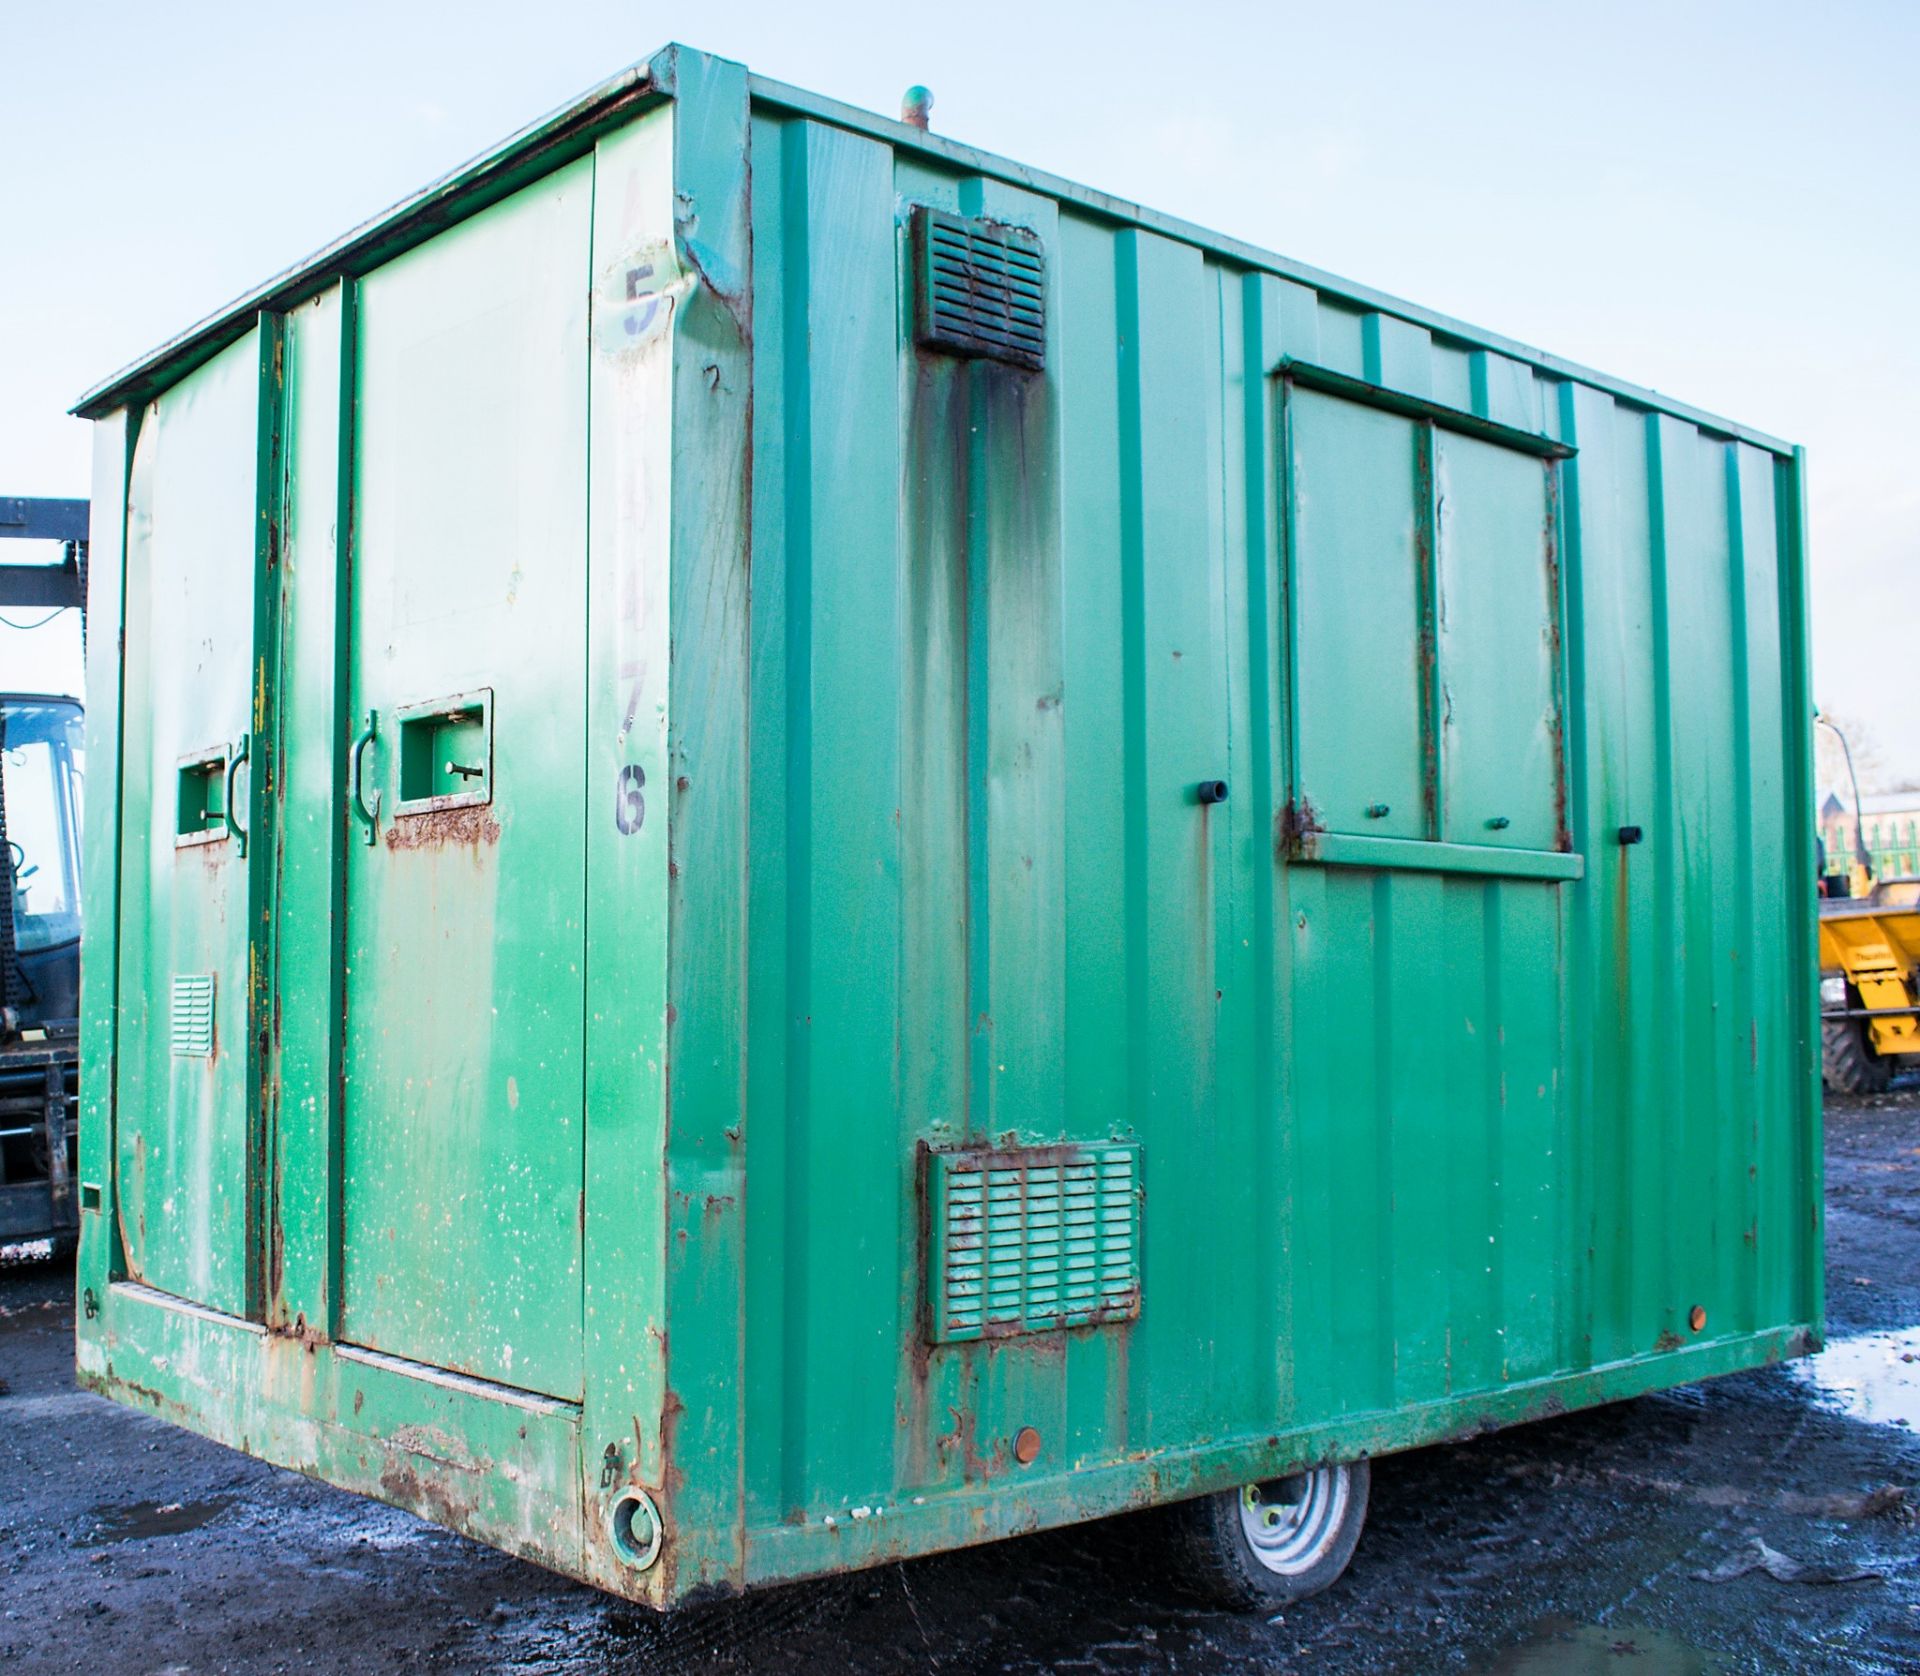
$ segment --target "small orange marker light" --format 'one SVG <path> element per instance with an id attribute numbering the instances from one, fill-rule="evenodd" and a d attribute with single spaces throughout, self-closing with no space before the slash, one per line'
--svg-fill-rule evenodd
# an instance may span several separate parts
<path id="1" fill-rule="evenodd" d="M 1031 1464 L 1037 1457 L 1041 1448 L 1041 1437 L 1035 1428 L 1028 1426 L 1020 1429 L 1014 1439 L 1013 1450 L 1015 1458 L 1021 1465 Z"/>
<path id="2" fill-rule="evenodd" d="M 1701 1306 L 1695 1304 L 1690 1311 L 1688 1319 L 1691 1330 L 1698 1333 L 1705 1327 L 1707 1318 L 1705 1309 Z"/>

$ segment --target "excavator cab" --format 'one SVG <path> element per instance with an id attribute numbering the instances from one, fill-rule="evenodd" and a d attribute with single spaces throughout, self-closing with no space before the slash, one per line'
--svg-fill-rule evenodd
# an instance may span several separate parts
<path id="1" fill-rule="evenodd" d="M 76 1021 L 81 910 L 80 891 L 80 839 L 84 770 L 83 713 L 79 704 L 67 698 L 32 695 L 0 695 L 0 829 L 5 835 L 5 850 L 0 855 L 0 915 L 11 920 L 11 936 L 0 926 L 0 954 L 11 951 L 10 968 L 0 974 L 5 990 L 0 1035 L 16 1037 L 69 1031 Z"/>

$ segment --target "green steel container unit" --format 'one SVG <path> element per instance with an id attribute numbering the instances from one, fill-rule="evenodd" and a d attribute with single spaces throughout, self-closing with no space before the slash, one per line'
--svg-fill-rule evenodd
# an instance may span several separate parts
<path id="1" fill-rule="evenodd" d="M 94 1390 L 657 1605 L 1199 1495 L 1789 1357 L 1817 1344 L 1823 1312 L 1802 458 L 1768 436 L 1099 194 L 671 47 L 230 306 L 82 399 L 95 432 L 78 1368 Z"/>

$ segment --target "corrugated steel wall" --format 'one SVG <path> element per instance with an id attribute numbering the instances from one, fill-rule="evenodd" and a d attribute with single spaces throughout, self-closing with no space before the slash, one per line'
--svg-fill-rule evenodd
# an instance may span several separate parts
<path id="1" fill-rule="evenodd" d="M 1805 1073 L 1807 839 L 1797 484 L 1793 462 L 1173 240 L 763 103 L 752 122 L 753 409 L 745 1479 L 748 1527 L 1007 1473 L 1014 1430 L 1039 1429 L 1042 1471 L 1287 1428 L 1376 1443 L 1433 1429 L 1418 1408 L 1674 1346 L 1819 1318 L 1817 1122 Z M 1568 821 L 1580 882 L 1295 864 L 1277 852 L 1291 780 L 1277 365 L 1292 356 L 1573 444 L 1560 471 Z M 1140 1140 L 1146 1189 L 1143 1312 L 1134 1324 L 988 1344 L 923 1344 L 917 1148 L 1001 1136 Z M 913 350 L 902 223 L 919 202 L 1033 228 L 1051 264 L 1046 375 Z M 1190 788 L 1209 775 L 1232 782 L 1227 803 L 1196 806 Z"/>
<path id="2" fill-rule="evenodd" d="M 85 1178 L 110 1190 L 82 1231 L 84 1376 L 219 1436 L 648 1599 L 917 1552 L 1732 1368 L 1800 1346 L 1822 1315 L 1800 462 L 1384 304 L 1072 189 L 675 51 L 492 162 L 103 388 L 96 511 Z M 1114 1140 L 1139 1149 L 1139 1318 L 1062 1332 L 929 1344 L 924 1149 Z M 592 152 L 592 213 L 513 247 L 551 280 L 460 352 L 485 399 L 407 436 L 456 468 L 498 443 L 541 490 L 487 571 L 420 471 L 398 478 L 430 536 L 391 545 L 379 438 L 396 433 L 393 287 L 438 260 L 404 252 L 509 226 L 556 183 L 580 191 Z M 363 767 L 391 794 L 404 715 L 499 689 L 503 822 L 393 901 L 461 920 L 462 945 L 396 917 L 394 985 L 374 996 L 362 940 L 400 846 L 359 794 Z M 915 348 L 906 224 L 919 204 L 1031 229 L 1049 263 L 1045 373 Z M 392 1242 L 405 1216 L 359 1217 L 354 1174 L 412 1125 L 425 1146 L 463 1148 L 404 1186 L 478 1229 L 459 1250 L 406 1246 L 391 1279 L 426 1298 L 486 1277 L 495 1305 L 395 1335 L 345 1285 L 356 1224 Z M 385 1123 L 356 1055 L 420 1050 L 422 997 L 464 1010 L 487 947 L 510 1019 L 476 1026 L 445 1104 Z M 373 686 L 399 575 L 514 603 L 527 549 L 546 613 L 584 607 L 584 650 L 538 628 L 407 627 L 405 685 Z M 202 746 L 238 756 L 249 737 L 245 890 L 171 813 Z M 226 1043 L 209 1061 L 174 1054 L 161 1026 L 168 981 L 214 972 Z M 647 1572 L 620 1554 L 615 1504 L 634 1485 L 662 1508 L 667 1562 Z M 491 1216 L 472 1169 L 520 1171 L 549 1238 L 536 1274 L 524 1216 Z M 419 1464 L 423 1415 L 486 1466 Z M 534 869 L 503 909 L 486 883 L 508 854 Z M 1378 827 L 1369 764 L 1405 749 Z M 1367 531 L 1322 543 L 1324 515 L 1365 504 Z M 548 425 L 502 366 L 559 392 Z M 1484 541 L 1514 586 L 1460 570 Z"/>

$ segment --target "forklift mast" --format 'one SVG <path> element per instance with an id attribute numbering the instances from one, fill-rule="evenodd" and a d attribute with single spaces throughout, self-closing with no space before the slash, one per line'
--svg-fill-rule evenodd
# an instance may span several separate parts
<path id="1" fill-rule="evenodd" d="M 75 607 L 84 610 L 90 503 L 84 499 L 0 497 L 0 537 L 62 543 L 65 552 L 61 564 L 0 564 L 0 608 Z"/>
<path id="2" fill-rule="evenodd" d="M 83 634 L 90 507 L 88 500 L 0 496 L 0 537 L 60 543 L 63 551 L 60 563 L 0 563 L 0 609 L 80 608 Z M 0 1040 L 18 1033 L 22 1008 L 29 999 L 31 986 L 21 968 L 15 912 L 16 890 L 14 846 L 7 842 L 5 775 L 0 773 Z M 0 708 L 0 754 L 7 749 L 5 710 Z"/>
<path id="3" fill-rule="evenodd" d="M 0 692 L 0 1242 L 69 1237 L 77 1221 L 71 1184 L 77 1111 L 77 1000 L 79 965 L 79 706 L 73 697 Z M 60 544 L 57 563 L 0 563 L 0 610 L 80 609 L 83 648 L 90 503 L 84 500 L 0 496 L 0 537 Z M 9 831 L 8 793 L 17 801 Z"/>

